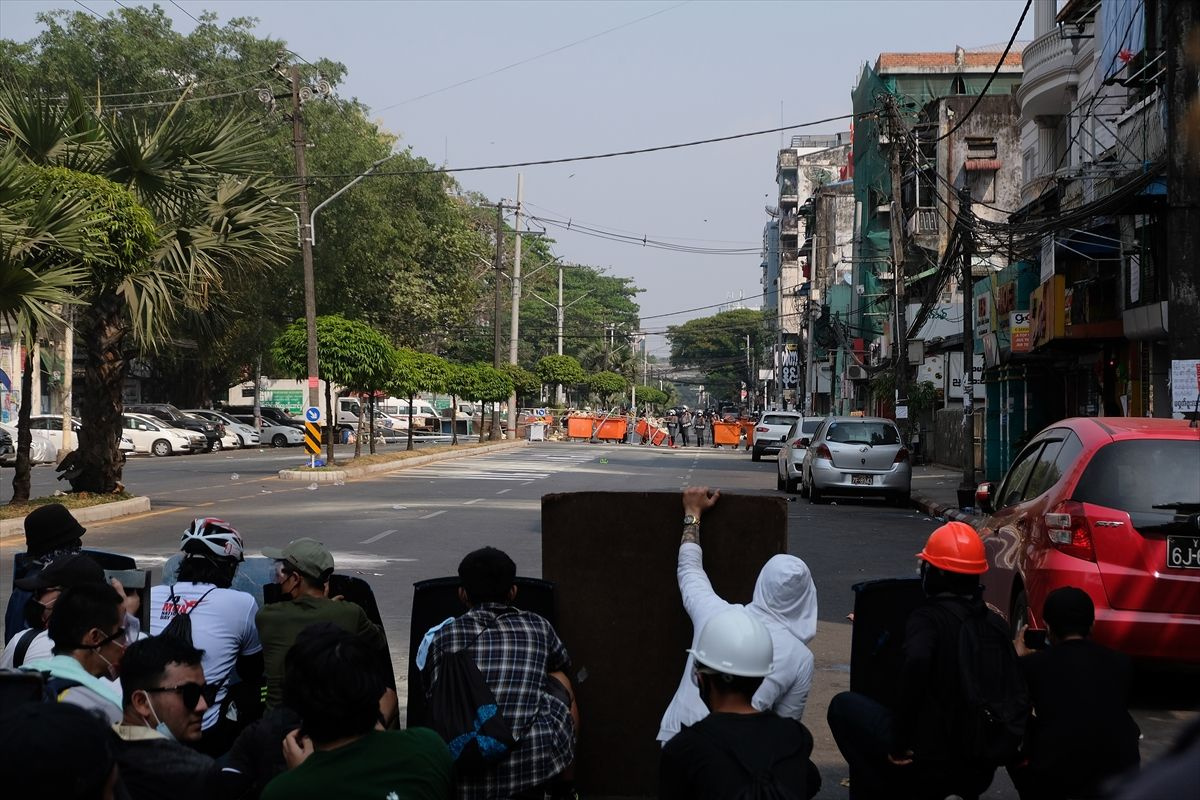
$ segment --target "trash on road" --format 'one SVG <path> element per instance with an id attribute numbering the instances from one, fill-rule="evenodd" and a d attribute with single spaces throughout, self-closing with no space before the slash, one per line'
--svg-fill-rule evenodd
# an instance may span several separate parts
<path id="1" fill-rule="evenodd" d="M 235 481 L 239 480 L 240 476 L 236 473 L 234 473 L 230 475 L 230 480 Z"/>
<path id="2" fill-rule="evenodd" d="M 308 485 L 307 489 L 311 491 L 314 491 L 318 489 L 318 484 L 315 482 L 313 482 Z"/>

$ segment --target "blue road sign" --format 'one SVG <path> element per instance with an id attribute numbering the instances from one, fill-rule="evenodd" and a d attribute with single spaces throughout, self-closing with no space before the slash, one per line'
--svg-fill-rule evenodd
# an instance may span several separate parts
<path id="1" fill-rule="evenodd" d="M 313 406 L 305 408 L 305 419 L 309 422 L 318 422 L 321 417 L 321 411 L 319 407 Z"/>

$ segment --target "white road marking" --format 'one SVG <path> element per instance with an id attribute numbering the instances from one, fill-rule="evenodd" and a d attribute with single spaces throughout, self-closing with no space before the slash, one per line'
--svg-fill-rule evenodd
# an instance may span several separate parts
<path id="1" fill-rule="evenodd" d="M 440 515 L 446 513 L 445 509 L 439 510 L 418 518 L 423 520 L 432 518 Z"/>
<path id="2" fill-rule="evenodd" d="M 463 505 L 473 505 L 482 501 L 485 498 L 477 498 L 464 502 Z"/>
<path id="3" fill-rule="evenodd" d="M 371 544 L 380 540 L 388 536 L 393 533 L 397 532 L 397 530 L 387 530 L 360 542 L 363 544 Z"/>
<path id="4" fill-rule="evenodd" d="M 496 492 L 496 494 L 503 494 L 508 492 L 511 491 L 511 487 L 509 488 L 503 489 Z"/>

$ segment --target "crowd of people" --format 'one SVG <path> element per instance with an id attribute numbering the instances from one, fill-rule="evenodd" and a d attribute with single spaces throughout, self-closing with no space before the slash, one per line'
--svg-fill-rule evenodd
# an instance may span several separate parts
<path id="1" fill-rule="evenodd" d="M 233 587 L 246 547 L 236 528 L 219 518 L 194 519 L 181 538 L 182 560 L 172 577 L 148 591 L 148 631 L 139 622 L 141 595 L 127 590 L 81 549 L 84 529 L 63 506 L 50 504 L 26 517 L 26 546 L 8 605 L 0 678 L 0 771 L 12 796 L 91 799 L 386 798 L 577 798 L 573 764 L 582 728 L 567 648 L 547 619 L 517 607 L 516 565 L 506 553 L 488 546 L 467 554 L 458 565 L 459 597 L 465 610 L 429 629 L 415 658 L 429 705 L 430 727 L 399 728 L 396 683 L 384 631 L 358 604 L 330 592 L 335 560 L 326 545 L 307 537 L 262 553 L 276 563 L 267 603 Z M 850 798 L 978 798 L 1003 766 L 1024 800 L 1183 796 L 1200 766 L 1200 727 L 1190 732 L 1159 768 L 1137 774 L 1139 731 L 1128 711 L 1130 661 L 1089 639 L 1095 612 L 1086 591 L 1068 586 L 1051 592 L 1042 611 L 1049 646 L 1031 651 L 983 601 L 984 547 L 974 528 L 952 521 L 934 531 L 918 555 L 924 600 L 908 617 L 895 701 L 848 691 L 835 696 L 827 709 L 828 727 L 850 767 Z M 802 558 L 777 554 L 761 567 L 750 604 L 733 604 L 716 594 L 703 566 L 700 519 L 721 499 L 718 490 L 689 488 L 682 492 L 683 527 L 676 566 L 678 587 L 694 633 L 677 689 L 665 702 L 658 737 L 660 798 L 814 797 L 822 787 L 805 712 L 813 678 L 818 607 L 814 578 Z"/>

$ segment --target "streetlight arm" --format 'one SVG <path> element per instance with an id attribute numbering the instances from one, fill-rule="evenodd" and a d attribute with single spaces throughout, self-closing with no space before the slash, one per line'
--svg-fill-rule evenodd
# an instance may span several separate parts
<path id="1" fill-rule="evenodd" d="M 554 309 L 557 310 L 558 308 L 557 304 L 551 302 L 542 297 L 535 292 L 530 291 L 530 295 L 535 298 Z"/>
<path id="2" fill-rule="evenodd" d="M 316 242 L 315 235 L 315 218 L 318 212 L 332 201 L 368 176 L 382 164 L 399 154 L 393 153 L 373 163 L 367 170 L 339 189 L 315 207 L 310 215 L 308 238 L 311 245 L 315 246 Z"/>
<path id="3" fill-rule="evenodd" d="M 592 290 L 588 290 L 581 295 L 577 298 L 564 306 L 564 311 L 583 299 L 588 295 L 592 293 Z"/>
<path id="4" fill-rule="evenodd" d="M 557 264 L 565 256 L 558 256 L 540 266 L 532 271 L 528 272 L 523 275 L 523 279 L 528 279 L 548 267 Z M 526 236 L 529 235 L 526 231 L 522 233 Z"/>

